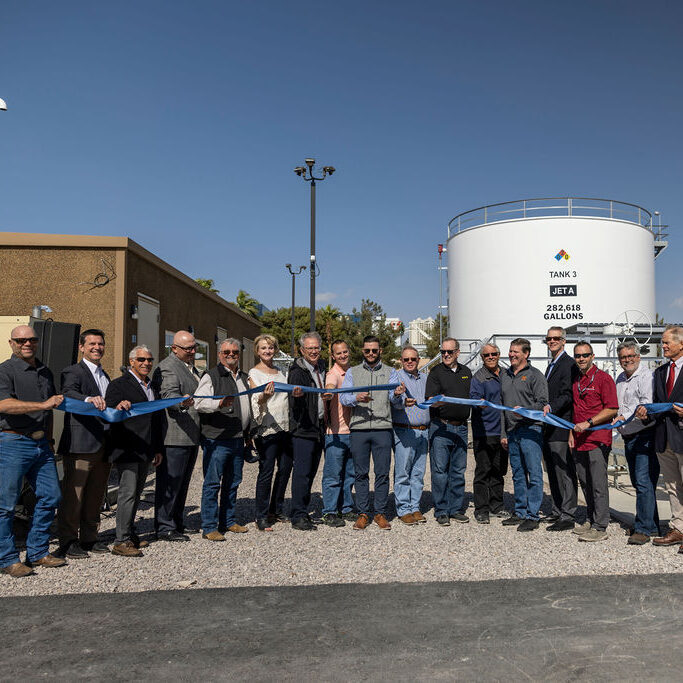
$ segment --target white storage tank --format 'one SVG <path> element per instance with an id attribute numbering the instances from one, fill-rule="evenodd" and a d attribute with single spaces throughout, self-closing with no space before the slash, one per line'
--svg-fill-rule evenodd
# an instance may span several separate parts
<path id="1" fill-rule="evenodd" d="M 636 205 L 610 200 L 575 198 L 532 199 L 487 206 L 458 215 L 449 224 L 448 253 L 449 313 L 450 333 L 459 339 L 476 340 L 494 335 L 520 335 L 543 334 L 554 324 L 565 327 L 580 323 L 611 323 L 624 311 L 640 311 L 651 320 L 655 320 L 654 262 L 656 243 L 651 213 Z"/>

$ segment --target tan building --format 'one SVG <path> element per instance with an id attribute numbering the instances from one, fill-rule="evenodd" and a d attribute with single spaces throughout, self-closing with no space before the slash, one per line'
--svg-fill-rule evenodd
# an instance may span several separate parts
<path id="1" fill-rule="evenodd" d="M 191 329 L 198 341 L 197 366 L 201 367 L 215 365 L 217 361 L 216 344 L 229 336 L 244 341 L 243 364 L 246 370 L 253 364 L 253 340 L 260 330 L 258 321 L 245 314 L 235 305 L 201 287 L 190 278 L 127 237 L 110 237 L 16 233 L 0 233 L 0 316 L 28 317 L 35 305 L 48 305 L 53 311 L 47 315 L 56 321 L 79 323 L 83 329 L 100 327 L 106 334 L 107 350 L 103 364 L 109 375 L 118 376 L 120 366 L 127 363 L 128 352 L 136 344 L 147 344 L 157 361 L 166 356 L 173 334 L 180 329 Z"/>

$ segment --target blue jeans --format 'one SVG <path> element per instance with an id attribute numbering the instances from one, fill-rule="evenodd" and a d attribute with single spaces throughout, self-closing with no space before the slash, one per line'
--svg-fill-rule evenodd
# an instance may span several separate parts
<path id="1" fill-rule="evenodd" d="M 435 517 L 458 514 L 464 511 L 465 474 L 467 459 L 467 452 L 468 430 L 466 424 L 458 426 L 452 425 L 435 419 L 431 424 L 429 432 L 431 481 L 434 501 L 434 513 Z"/>
<path id="2" fill-rule="evenodd" d="M 20 435 L 0 433 L 0 568 L 19 562 L 19 555 L 15 547 L 13 531 L 14 508 L 18 501 L 21 491 L 23 477 L 26 477 L 35 492 L 37 500 L 34 511 L 31 528 L 26 543 L 28 561 L 37 561 L 49 553 L 50 526 L 54 519 L 61 496 L 54 455 L 46 439 L 36 441 Z"/>
<path id="3" fill-rule="evenodd" d="M 399 517 L 418 511 L 422 494 L 428 447 L 428 431 L 400 427 L 394 429 L 394 489 L 396 509 Z"/>
<path id="4" fill-rule="evenodd" d="M 325 451 L 322 482 L 323 514 L 334 514 L 339 512 L 343 514 L 353 511 L 354 505 L 352 494 L 352 489 L 355 479 L 355 474 L 350 445 L 350 434 L 328 434 L 325 438 Z"/>
<path id="5" fill-rule="evenodd" d="M 624 436 L 625 455 L 628 465 L 629 473 L 632 484 L 636 491 L 636 511 L 634 528 L 635 532 L 647 535 L 659 535 L 659 519 L 656 498 L 656 488 L 660 471 L 659 462 L 655 452 L 654 443 L 654 429 L 650 428 L 631 436 Z"/>
<path id="6" fill-rule="evenodd" d="M 237 497 L 237 491 L 242 479 L 244 444 L 244 439 L 241 437 L 227 440 L 202 439 L 204 480 L 202 489 L 201 508 L 201 524 L 203 533 L 207 534 L 219 528 L 223 530 L 235 524 L 235 508 Z M 220 490 L 220 505 L 217 503 Z"/>
<path id="7" fill-rule="evenodd" d="M 514 514 L 521 519 L 539 520 L 539 511 L 543 497 L 542 438 L 542 425 L 531 425 L 527 426 L 518 426 L 507 434 L 509 457 L 513 480 L 515 505 Z"/>
<path id="8" fill-rule="evenodd" d="M 378 430 L 356 430 L 351 433 L 351 446 L 353 457 L 355 476 L 356 502 L 360 513 L 370 514 L 369 482 L 370 457 L 372 456 L 375 477 L 374 508 L 375 514 L 387 515 L 393 434 L 391 429 L 382 429 Z"/>

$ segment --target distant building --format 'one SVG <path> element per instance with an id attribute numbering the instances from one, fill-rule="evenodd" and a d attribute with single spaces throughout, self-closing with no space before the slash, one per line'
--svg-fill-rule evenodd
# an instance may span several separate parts
<path id="1" fill-rule="evenodd" d="M 399 318 L 391 317 L 386 317 L 385 321 L 388 326 L 394 331 L 395 331 L 397 335 L 394 341 L 399 348 L 402 344 L 402 335 L 401 328 L 403 324 Z"/>
<path id="2" fill-rule="evenodd" d="M 425 318 L 427 319 L 419 318 L 410 321 L 408 329 L 408 337 L 409 343 L 421 351 L 426 350 L 426 346 L 435 325 L 435 320 L 431 317 Z"/>

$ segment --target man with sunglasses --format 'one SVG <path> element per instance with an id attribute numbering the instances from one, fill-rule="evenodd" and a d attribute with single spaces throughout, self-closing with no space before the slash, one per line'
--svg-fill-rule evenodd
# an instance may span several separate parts
<path id="1" fill-rule="evenodd" d="M 544 424 L 543 429 L 543 452 L 553 504 L 552 513 L 543 520 L 551 523 L 545 529 L 551 532 L 560 532 L 574 529 L 578 487 L 574 462 L 568 446 L 569 430 Z M 562 327 L 550 327 L 547 332 L 545 342 L 551 355 L 545 374 L 548 385 L 549 400 L 552 414 L 571 422 L 573 402 L 572 384 L 578 372 L 575 361 L 565 352 L 566 334 Z"/>
<path id="2" fill-rule="evenodd" d="M 200 374 L 195 366 L 196 340 L 192 333 L 182 330 L 175 333 L 169 356 L 159 363 L 155 370 L 153 379 L 162 399 L 187 397 L 185 401 L 166 409 L 166 432 L 164 436 L 164 457 L 156 472 L 154 526 L 158 540 L 173 542 L 190 541 L 185 533 L 184 512 L 188 489 L 197 458 L 200 437 L 199 416 L 190 396 L 197 393 Z"/>
<path id="3" fill-rule="evenodd" d="M 594 542 L 605 540 L 610 517 L 607 471 L 607 462 L 612 442 L 612 429 L 588 431 L 591 427 L 611 422 L 618 412 L 619 404 L 614 380 L 605 372 L 593 365 L 594 355 L 591 343 L 579 342 L 574 347 L 574 358 L 580 372 L 573 382 L 573 419 L 575 426 L 569 437 L 569 446 L 573 451 L 577 474 L 586 501 L 588 521 L 573 530 L 579 535 L 579 541 Z"/>
<path id="4" fill-rule="evenodd" d="M 148 545 L 148 541 L 140 541 L 135 528 L 135 519 L 141 495 L 146 483 L 150 462 L 157 468 L 162 461 L 163 439 L 165 424 L 165 411 L 156 411 L 129 418 L 111 425 L 108 447 L 109 457 L 119 476 L 116 517 L 116 538 L 111 553 L 126 557 L 142 557 L 140 548 Z M 129 410 L 132 404 L 159 399 L 159 392 L 150 379 L 154 358 L 146 345 L 137 345 L 129 352 L 129 369 L 121 376 L 111 381 L 106 390 L 105 398 L 106 406 Z"/>
<path id="5" fill-rule="evenodd" d="M 467 461 L 468 430 L 467 426 L 470 410 L 468 405 L 445 404 L 430 408 L 431 425 L 429 434 L 431 479 L 435 518 L 440 525 L 449 527 L 451 518 L 459 523 L 468 523 L 470 518 L 464 514 L 465 506 L 465 473 Z M 450 336 L 442 341 L 441 352 L 442 362 L 432 369 L 427 378 L 425 393 L 428 398 L 438 395 L 468 399 L 470 395 L 471 372 L 467 367 L 458 363 L 459 349 L 459 342 Z"/>
<path id="6" fill-rule="evenodd" d="M 240 369 L 241 342 L 233 337 L 221 342 L 218 353 L 218 365 L 204 374 L 195 393 L 200 396 L 223 396 L 224 398 L 197 398 L 195 404 L 200 416 L 201 427 L 204 477 L 201 502 L 201 522 L 203 538 L 213 542 L 225 541 L 224 533 L 246 533 L 248 528 L 236 522 L 235 513 L 238 488 L 242 480 L 245 446 L 250 446 L 249 427 L 252 415 L 249 395 L 243 395 L 234 399 L 234 395 L 248 390 L 248 375 Z"/>
<path id="7" fill-rule="evenodd" d="M 473 492 L 476 522 L 483 524 L 490 524 L 490 515 L 500 518 L 506 518 L 510 516 L 503 506 L 504 477 L 507 470 L 507 453 L 501 443 L 501 411 L 488 407 L 473 407 L 471 422 L 475 460 L 476 464 L 473 485 Z M 499 347 L 491 342 L 483 346 L 480 353 L 484 365 L 472 377 L 470 392 L 470 399 L 483 399 L 496 404 L 501 404 L 501 387 L 500 378 L 501 368 L 499 364 L 500 354 Z"/>
<path id="8" fill-rule="evenodd" d="M 52 372 L 36 356 L 38 338 L 33 328 L 22 325 L 12 330 L 9 342 L 13 355 L 0 365 L 0 571 L 15 578 L 20 578 L 34 573 L 32 567 L 37 566 L 51 568 L 65 565 L 66 561 L 49 553 L 50 528 L 61 496 L 52 446 L 52 409 L 62 404 L 63 396 L 56 394 Z M 30 530 L 26 540 L 27 557 L 25 563 L 21 563 L 14 541 L 13 524 L 15 507 L 20 497 L 24 476 L 32 487 L 37 498 Z"/>
<path id="9" fill-rule="evenodd" d="M 374 520 L 381 530 L 390 530 L 391 526 L 387 519 L 391 454 L 393 439 L 390 404 L 390 391 L 364 391 L 364 392 L 340 394 L 340 403 L 353 409 L 350 424 L 352 457 L 354 461 L 356 501 L 360 514 L 353 527 L 356 530 L 363 530 Z M 373 335 L 364 337 L 362 349 L 363 363 L 350 368 L 345 375 L 342 388 L 388 384 L 393 370 L 381 362 L 381 350 L 379 338 Z M 369 471 L 371 454 L 375 473 L 374 519 L 371 517 L 369 495 Z"/>
<path id="10" fill-rule="evenodd" d="M 402 369 L 392 372 L 389 382 L 399 384 L 390 397 L 394 436 L 394 486 L 395 502 L 399 519 L 406 525 L 425 523 L 426 519 L 419 508 L 422 494 L 428 447 L 429 410 L 417 408 L 416 404 L 424 401 L 427 375 L 418 371 L 419 355 L 414 346 L 406 345 L 401 352 Z"/>

